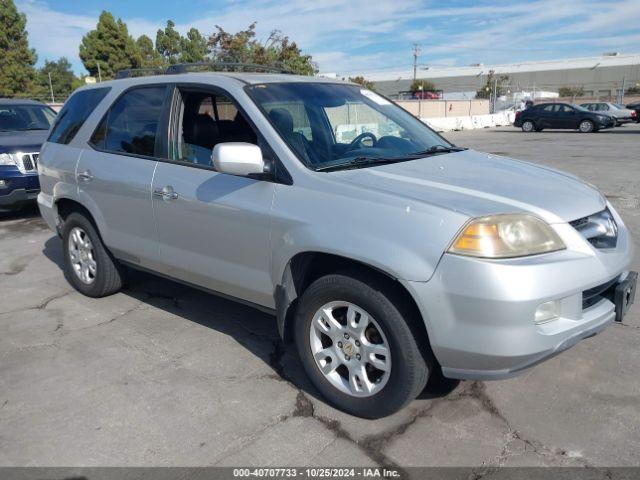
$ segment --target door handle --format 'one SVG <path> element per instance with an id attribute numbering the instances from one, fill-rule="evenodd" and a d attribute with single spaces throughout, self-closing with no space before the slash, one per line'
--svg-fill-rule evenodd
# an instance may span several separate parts
<path id="1" fill-rule="evenodd" d="M 173 187 L 169 185 L 164 187 L 160 189 L 153 189 L 153 196 L 158 196 L 167 201 L 172 200 L 178 199 L 179 196 L 178 193 L 173 190 Z"/>
<path id="2" fill-rule="evenodd" d="M 93 180 L 94 176 L 91 172 L 90 170 L 84 170 L 86 171 L 77 174 L 77 179 L 84 182 L 89 182 Z"/>

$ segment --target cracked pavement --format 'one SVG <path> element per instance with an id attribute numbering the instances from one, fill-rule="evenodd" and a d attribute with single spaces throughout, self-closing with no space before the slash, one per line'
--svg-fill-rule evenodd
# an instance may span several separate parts
<path id="1" fill-rule="evenodd" d="M 480 469 L 498 466 L 640 466 L 640 307 L 634 306 L 622 325 L 616 325 L 514 379 L 496 382 L 455 382 L 436 378 L 414 403 L 391 417 L 373 421 L 354 418 L 327 405 L 307 381 L 293 347 L 279 341 L 274 318 L 252 309 L 149 274 L 134 273 L 128 289 L 106 299 L 89 299 L 71 289 L 61 273 L 61 243 L 33 211 L 0 216 L 0 430 L 0 466 L 249 466 L 474 466 Z M 526 135 L 512 128 L 449 133 L 444 135 L 459 145 L 537 162 L 574 173 L 601 188 L 619 210 L 637 241 L 640 237 L 640 165 L 637 152 L 640 126 L 629 126 L 588 136 L 570 132 L 545 132 Z M 640 270 L 637 254 L 632 268 Z"/>

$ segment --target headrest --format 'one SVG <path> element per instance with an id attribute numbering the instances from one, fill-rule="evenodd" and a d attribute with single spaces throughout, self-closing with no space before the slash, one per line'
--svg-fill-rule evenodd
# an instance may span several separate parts
<path id="1" fill-rule="evenodd" d="M 187 125 L 185 125 L 184 137 L 186 142 L 206 147 L 213 148 L 218 136 L 217 128 L 214 120 L 208 115 L 204 114 L 200 114 L 192 118 L 192 121 Z"/>
<path id="2" fill-rule="evenodd" d="M 293 133 L 293 118 L 291 114 L 287 109 L 281 108 L 275 108 L 268 113 L 269 117 L 279 131 L 283 134 L 289 134 Z"/>

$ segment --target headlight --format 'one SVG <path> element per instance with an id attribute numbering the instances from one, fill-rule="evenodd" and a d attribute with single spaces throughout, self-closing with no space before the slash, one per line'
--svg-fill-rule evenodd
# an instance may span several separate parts
<path id="1" fill-rule="evenodd" d="M 564 243 L 549 225 L 535 216 L 524 214 L 501 214 L 474 219 L 468 223 L 450 247 L 449 252 L 462 255 L 489 258 L 510 258 L 556 251 L 566 248 Z"/>
<path id="2" fill-rule="evenodd" d="M 18 166 L 17 157 L 13 154 L 1 153 L 0 156 L 0 165 Z"/>

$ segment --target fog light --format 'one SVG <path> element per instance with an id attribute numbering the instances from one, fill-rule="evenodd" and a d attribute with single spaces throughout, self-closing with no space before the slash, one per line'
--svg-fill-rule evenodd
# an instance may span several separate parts
<path id="1" fill-rule="evenodd" d="M 4 180 L 0 180 L 0 188 L 6 188 L 7 186 L 7 182 Z"/>
<path id="2" fill-rule="evenodd" d="M 538 306 L 535 312 L 535 324 L 541 324 L 549 322 L 558 318 L 560 313 L 560 305 L 559 301 L 555 300 L 553 301 L 546 302 Z"/>

